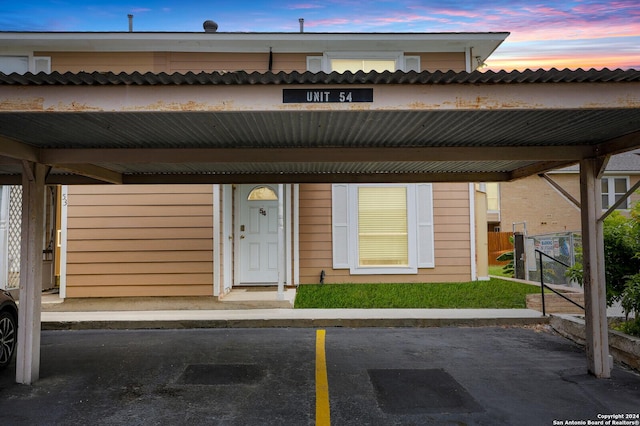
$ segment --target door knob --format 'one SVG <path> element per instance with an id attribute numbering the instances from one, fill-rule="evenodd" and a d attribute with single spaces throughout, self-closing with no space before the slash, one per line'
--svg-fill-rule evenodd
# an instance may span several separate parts
<path id="1" fill-rule="evenodd" d="M 241 234 L 240 239 L 244 239 L 245 237 L 246 236 L 242 235 Z"/>

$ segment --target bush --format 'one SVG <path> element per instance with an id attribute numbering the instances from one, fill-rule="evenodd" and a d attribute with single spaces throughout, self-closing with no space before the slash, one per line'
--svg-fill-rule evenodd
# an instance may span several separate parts
<path id="1" fill-rule="evenodd" d="M 640 269 L 640 230 L 640 203 L 636 203 L 631 213 L 631 217 L 627 218 L 619 212 L 615 211 L 605 219 L 603 226 L 604 247 L 607 302 L 610 305 L 621 298 L 629 277 L 639 273 Z M 583 269 L 581 252 L 578 254 L 575 265 L 566 272 L 567 276 L 583 285 Z"/>
<path id="2" fill-rule="evenodd" d="M 624 324 L 622 329 L 625 333 L 634 335 L 640 337 L 640 273 L 627 277 L 626 284 L 621 296 L 621 305 L 624 310 L 627 321 Z M 634 320 L 629 321 L 629 316 L 632 312 L 636 316 Z"/>

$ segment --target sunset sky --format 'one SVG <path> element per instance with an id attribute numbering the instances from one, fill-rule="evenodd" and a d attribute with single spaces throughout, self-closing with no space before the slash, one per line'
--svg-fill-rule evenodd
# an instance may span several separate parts
<path id="1" fill-rule="evenodd" d="M 490 2 L 449 0 L 429 1 L 405 0 L 328 0 L 238 1 L 115 0 L 111 1 L 50 0 L 15 2 L 3 0 L 0 9 L 0 31 L 128 31 L 128 14 L 134 14 L 134 31 L 201 32 L 203 21 L 210 19 L 216 21 L 221 32 L 298 32 L 300 18 L 305 18 L 305 32 L 511 32 L 510 36 L 487 61 L 487 69 L 494 70 L 569 68 L 606 68 L 640 69 L 640 0 L 614 0 L 518 1 L 494 0 Z"/>

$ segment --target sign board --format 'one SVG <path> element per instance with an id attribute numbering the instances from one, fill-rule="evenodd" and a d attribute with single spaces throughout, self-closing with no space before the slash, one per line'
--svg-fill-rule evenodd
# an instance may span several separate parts
<path id="1" fill-rule="evenodd" d="M 283 89 L 283 103 L 345 103 L 368 102 L 373 102 L 373 88 L 363 88 L 361 89 Z"/>

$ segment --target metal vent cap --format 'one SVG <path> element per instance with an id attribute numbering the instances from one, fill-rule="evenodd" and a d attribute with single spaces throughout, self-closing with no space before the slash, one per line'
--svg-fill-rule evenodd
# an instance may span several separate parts
<path id="1" fill-rule="evenodd" d="M 203 22 L 203 27 L 205 31 L 205 32 L 210 33 L 216 32 L 218 28 L 218 24 L 215 21 L 211 20 L 207 20 Z"/>

